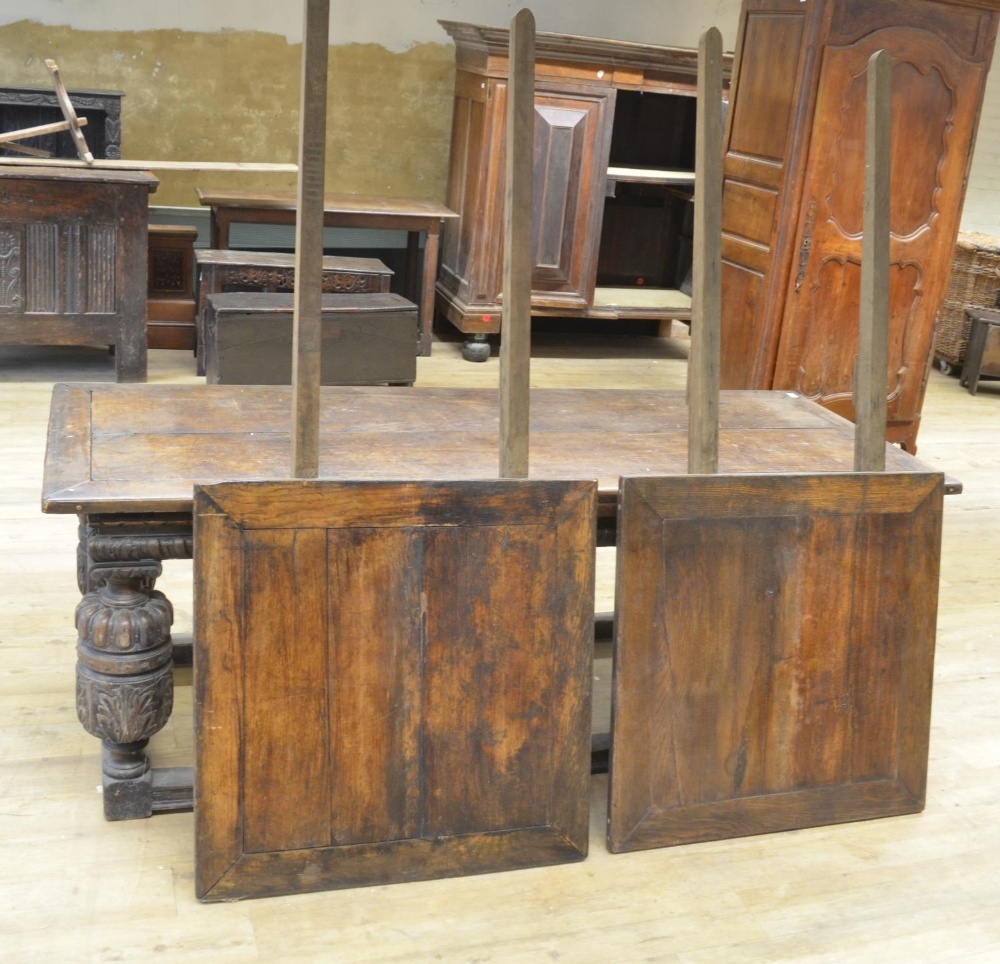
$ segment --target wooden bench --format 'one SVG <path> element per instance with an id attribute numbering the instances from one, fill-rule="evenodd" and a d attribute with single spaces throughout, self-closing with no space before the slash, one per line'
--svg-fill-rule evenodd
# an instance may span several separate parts
<path id="1" fill-rule="evenodd" d="M 195 252 L 197 284 L 197 342 L 198 374 L 205 374 L 204 357 L 201 347 L 204 341 L 204 325 L 208 297 L 213 294 L 234 291 L 293 292 L 295 277 L 295 255 L 231 250 L 204 249 Z M 322 286 L 324 294 L 388 292 L 393 272 L 378 259 L 326 256 L 323 260 Z M 417 331 L 415 326 L 413 338 L 416 343 Z"/>
<path id="2" fill-rule="evenodd" d="M 420 355 L 430 355 L 435 286 L 442 222 L 457 220 L 458 215 L 444 205 L 431 200 L 346 194 L 327 194 L 323 200 L 323 224 L 327 227 L 398 230 L 407 232 L 406 266 L 403 281 L 402 294 L 419 305 L 420 331 Z M 211 247 L 219 249 L 229 248 L 230 225 L 237 223 L 294 224 L 297 216 L 297 197 L 294 192 L 205 189 L 198 187 L 196 191 L 201 203 L 211 208 Z M 421 267 L 419 245 L 421 233 L 425 240 Z"/>
<path id="3" fill-rule="evenodd" d="M 328 385 L 371 385 L 378 384 L 411 385 L 416 377 L 416 305 L 393 293 L 323 295 L 322 308 L 321 384 Z M 293 294 L 236 292 L 209 295 L 206 313 L 204 351 L 206 380 L 210 384 L 290 385 L 292 377 Z"/>

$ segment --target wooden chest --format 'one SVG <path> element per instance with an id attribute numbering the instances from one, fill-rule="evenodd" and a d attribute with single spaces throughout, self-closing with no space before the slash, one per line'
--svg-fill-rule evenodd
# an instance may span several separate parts
<path id="1" fill-rule="evenodd" d="M 117 381 L 138 382 L 146 379 L 146 316 L 148 199 L 159 183 L 151 173 L 138 171 L 67 169 L 41 167 L 0 169 L 0 344 L 114 346 Z"/>
<path id="2" fill-rule="evenodd" d="M 205 361 L 202 346 L 205 339 L 204 330 L 209 296 L 215 293 L 240 292 L 294 292 L 295 259 L 293 254 L 273 253 L 232 250 L 202 249 L 195 252 L 197 287 L 197 305 L 196 309 L 198 374 L 205 374 Z M 389 292 L 393 271 L 377 259 L 326 255 L 323 259 L 323 294 Z M 414 322 L 414 340 L 417 336 L 416 322 Z"/>
<path id="3" fill-rule="evenodd" d="M 328 294 L 323 296 L 321 382 L 326 385 L 412 384 L 416 377 L 417 327 L 417 306 L 394 293 Z M 236 292 L 209 295 L 206 316 L 204 351 L 207 382 L 211 384 L 291 384 L 292 363 L 293 294 Z"/>

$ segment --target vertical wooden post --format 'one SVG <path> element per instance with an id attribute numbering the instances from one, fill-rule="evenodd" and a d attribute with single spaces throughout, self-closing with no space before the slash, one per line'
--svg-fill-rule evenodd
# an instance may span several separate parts
<path id="1" fill-rule="evenodd" d="M 713 26 L 700 38 L 697 95 L 692 321 L 691 346 L 688 373 L 689 430 L 688 435 L 688 472 L 701 474 L 716 473 L 718 466 L 720 335 L 721 317 L 722 98 L 722 41 L 720 32 Z"/>
<path id="2" fill-rule="evenodd" d="M 305 0 L 296 231 L 292 392 L 292 471 L 296 478 L 314 478 L 318 476 L 319 454 L 319 428 L 323 230 L 327 81 L 329 38 L 329 0 Z"/>
<path id="3" fill-rule="evenodd" d="M 856 429 L 854 471 L 880 472 L 885 470 L 885 443 L 886 439 L 889 301 L 891 138 L 891 61 L 887 50 L 878 50 L 870 57 L 867 68 L 866 149 L 860 308 L 859 346 L 856 367 L 854 400 Z"/>
<path id="4" fill-rule="evenodd" d="M 521 9 L 510 23 L 510 53 L 507 116 L 503 288 L 500 359 L 500 477 L 505 478 L 527 478 L 529 470 L 530 361 L 532 245 L 535 21 L 530 10 Z"/>

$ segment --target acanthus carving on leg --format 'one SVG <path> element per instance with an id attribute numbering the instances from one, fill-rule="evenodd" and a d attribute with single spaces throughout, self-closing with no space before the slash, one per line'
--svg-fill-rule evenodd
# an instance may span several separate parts
<path id="1" fill-rule="evenodd" d="M 87 731 L 103 740 L 105 814 L 110 820 L 147 816 L 152 812 L 152 778 L 145 747 L 150 737 L 164 727 L 172 710 L 173 688 L 171 628 L 174 610 L 165 595 L 153 588 L 165 558 L 191 558 L 190 527 L 169 519 L 157 526 L 96 522 L 83 518 L 80 533 L 79 578 L 86 592 L 76 610 L 78 640 L 77 695 L 78 718 Z"/>

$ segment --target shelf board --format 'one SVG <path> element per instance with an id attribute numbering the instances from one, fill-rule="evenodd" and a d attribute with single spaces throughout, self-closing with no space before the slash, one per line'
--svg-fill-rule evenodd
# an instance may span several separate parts
<path id="1" fill-rule="evenodd" d="M 594 292 L 593 305 L 595 309 L 607 309 L 638 310 L 646 312 L 663 312 L 672 310 L 687 313 L 691 310 L 691 297 L 677 289 L 644 287 L 597 287 Z"/>
<path id="2" fill-rule="evenodd" d="M 676 184 L 693 185 L 695 178 L 694 172 L 686 170 L 671 170 L 636 167 L 609 166 L 607 170 L 607 178 L 611 181 L 619 181 L 637 183 Z"/>

